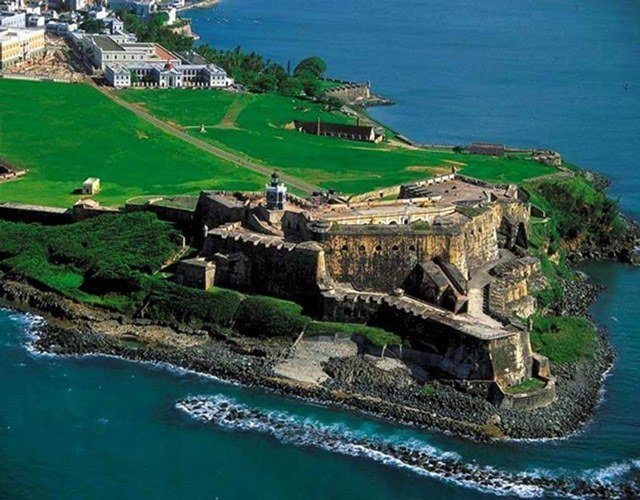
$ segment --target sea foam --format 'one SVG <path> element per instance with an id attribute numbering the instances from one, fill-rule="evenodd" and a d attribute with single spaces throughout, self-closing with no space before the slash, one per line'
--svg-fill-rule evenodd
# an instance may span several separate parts
<path id="1" fill-rule="evenodd" d="M 585 471 L 585 474 L 572 477 L 561 477 L 541 471 L 525 472 L 512 472 L 465 462 L 455 453 L 445 452 L 418 440 L 398 441 L 376 435 L 370 435 L 353 431 L 343 424 L 328 425 L 310 418 L 302 418 L 280 411 L 265 411 L 238 403 L 231 398 L 222 395 L 190 397 L 177 402 L 175 407 L 196 420 L 232 430 L 260 432 L 287 444 L 312 447 L 355 457 L 365 457 L 383 464 L 410 470 L 418 474 L 435 478 L 473 489 L 500 495 L 515 495 L 523 497 L 535 497 L 545 495 L 561 495 L 565 497 L 577 497 L 591 494 L 592 487 L 605 488 L 608 497 L 624 496 L 613 480 L 619 478 L 631 467 L 616 465 L 597 471 Z"/>

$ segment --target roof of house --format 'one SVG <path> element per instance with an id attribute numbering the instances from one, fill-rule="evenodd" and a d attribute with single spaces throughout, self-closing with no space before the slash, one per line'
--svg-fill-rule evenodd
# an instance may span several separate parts
<path id="1" fill-rule="evenodd" d="M 475 142 L 470 144 L 470 147 L 492 148 L 498 148 L 503 149 L 506 147 L 505 146 L 501 144 L 482 142 Z"/>
<path id="2" fill-rule="evenodd" d="M 162 46 L 158 44 L 155 44 L 155 54 L 159 59 L 168 60 L 180 60 L 180 58 L 175 55 Z"/>
<path id="3" fill-rule="evenodd" d="M 185 63 L 189 65 L 207 65 L 211 62 L 196 52 L 194 51 L 181 51 L 176 53 L 179 58 Z"/>
<path id="4" fill-rule="evenodd" d="M 304 132 L 316 133 L 319 124 L 321 134 L 341 134 L 351 136 L 356 136 L 369 137 L 374 131 L 374 126 L 369 126 L 353 125 L 333 123 L 323 122 L 305 121 L 295 121 L 295 126 L 302 129 Z"/>
<path id="5" fill-rule="evenodd" d="M 91 38 L 97 47 L 104 51 L 126 51 L 123 47 L 117 43 L 110 37 L 103 35 L 96 35 Z"/>

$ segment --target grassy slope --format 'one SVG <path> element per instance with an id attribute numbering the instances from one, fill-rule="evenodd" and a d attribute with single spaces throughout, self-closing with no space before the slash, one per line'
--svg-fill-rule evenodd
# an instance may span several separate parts
<path id="1" fill-rule="evenodd" d="M 554 172 L 553 168 L 527 160 L 464 155 L 441 151 L 410 150 L 385 144 L 377 145 L 308 135 L 286 129 L 285 125 L 295 119 L 314 120 L 318 117 L 323 120 L 354 123 L 353 119 L 338 113 L 328 113 L 322 107 L 298 99 L 271 94 L 261 95 L 242 95 L 219 91 L 129 90 L 118 93 L 122 98 L 142 105 L 153 114 L 165 120 L 188 128 L 188 132 L 218 145 L 244 153 L 267 164 L 281 168 L 289 174 L 322 186 L 350 193 L 368 191 L 376 188 L 424 178 L 439 172 L 451 170 L 451 161 L 466 165 L 463 173 L 492 181 L 519 182 L 525 179 Z M 204 123 L 208 130 L 206 136 L 199 133 L 199 125 Z"/>
<path id="2" fill-rule="evenodd" d="M 579 317 L 535 316 L 533 320 L 533 328 L 531 334 L 531 342 L 533 350 L 548 357 L 552 363 L 559 364 L 589 360 L 593 357 L 595 351 L 596 331 L 592 324 L 587 319 Z"/>
<path id="3" fill-rule="evenodd" d="M 0 184 L 0 201 L 14 201 L 63 206 L 68 206 L 78 199 L 78 195 L 73 193 L 87 176 L 101 177 L 103 191 L 96 198 L 103 204 L 119 204 L 129 197 L 143 194 L 196 193 L 203 188 L 258 189 L 264 184 L 263 179 L 250 171 L 222 161 L 155 128 L 114 103 L 89 86 L 52 83 L 0 80 L 0 156 L 12 163 L 30 169 L 25 179 Z"/>

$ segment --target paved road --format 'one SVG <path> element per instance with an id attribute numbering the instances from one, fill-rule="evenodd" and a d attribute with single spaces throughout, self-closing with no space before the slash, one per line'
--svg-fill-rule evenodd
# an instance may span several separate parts
<path id="1" fill-rule="evenodd" d="M 98 90 L 117 104 L 128 109 L 144 120 L 172 135 L 201 149 L 220 158 L 266 176 L 270 176 L 274 169 L 274 167 L 265 166 L 247 159 L 241 156 L 222 149 L 202 140 L 192 136 L 177 128 L 172 126 L 130 103 L 121 99 L 111 90 L 98 85 L 91 80 L 91 84 Z M 285 174 L 280 174 L 280 179 L 290 186 L 308 193 L 321 190 L 318 186 L 303 181 Z"/>

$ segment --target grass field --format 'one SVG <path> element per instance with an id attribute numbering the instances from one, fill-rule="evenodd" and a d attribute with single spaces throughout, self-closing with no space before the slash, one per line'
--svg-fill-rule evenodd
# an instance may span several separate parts
<path id="1" fill-rule="evenodd" d="M 162 131 L 118 105 L 88 85 L 0 80 L 0 157 L 30 171 L 23 179 L 0 184 L 0 200 L 60 206 L 68 206 L 78 199 L 77 190 L 86 176 L 100 177 L 103 191 L 96 197 L 103 205 L 121 204 L 130 197 L 144 195 L 196 194 L 202 189 L 260 189 L 264 184 L 263 176 L 220 159 Z M 454 163 L 467 174 L 489 180 L 517 182 L 554 171 L 550 168 L 521 158 L 512 159 L 471 156 L 442 151 L 413 150 L 387 144 L 377 145 L 301 134 L 287 127 L 294 119 L 342 121 L 353 123 L 354 119 L 338 113 L 325 111 L 321 106 L 285 96 L 237 94 L 221 91 L 132 90 L 119 92 L 122 98 L 139 104 L 158 117 L 183 128 L 189 133 L 231 151 L 238 152 L 311 183 L 349 193 L 359 193 L 448 171 Z M 198 132 L 202 122 L 206 126 L 207 134 Z"/>
<path id="2" fill-rule="evenodd" d="M 118 92 L 119 97 L 142 107 L 159 118 L 185 128 L 188 133 L 227 149 L 240 152 L 268 165 L 277 167 L 288 174 L 318 185 L 350 193 L 364 192 L 380 187 L 421 179 L 440 172 L 448 172 L 455 163 L 465 174 L 497 182 L 519 182 L 525 179 L 555 172 L 553 168 L 519 157 L 514 159 L 477 156 L 434 150 L 414 150 L 388 144 L 371 144 L 302 134 L 286 126 L 296 119 L 312 121 L 318 118 L 324 121 L 355 123 L 355 119 L 336 112 L 326 112 L 322 106 L 294 98 L 271 94 L 260 95 L 238 94 L 221 91 L 201 91 L 132 89 Z M 205 124 L 207 134 L 200 134 L 200 124 Z"/>
<path id="3" fill-rule="evenodd" d="M 11 163 L 30 170 L 27 176 L 20 180 L 0 184 L 0 200 L 63 206 L 68 206 L 78 199 L 78 195 L 73 193 L 87 176 L 101 177 L 103 191 L 96 197 L 103 205 L 120 204 L 132 196 L 148 194 L 171 194 L 198 193 L 202 188 L 259 189 L 264 185 L 264 180 L 260 175 L 217 158 L 161 131 L 111 101 L 88 85 L 0 80 L 0 156 Z"/>

